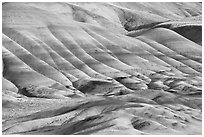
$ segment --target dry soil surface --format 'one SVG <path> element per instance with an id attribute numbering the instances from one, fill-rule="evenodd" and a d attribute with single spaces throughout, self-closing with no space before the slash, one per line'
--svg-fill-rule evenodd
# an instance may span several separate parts
<path id="1" fill-rule="evenodd" d="M 57 135 L 102 134 L 108 135 L 117 134 L 197 134 L 202 134 L 202 35 L 202 3 L 196 3 L 87 3 L 33 3 L 2 3 L 2 20 L 2 86 L 2 134 L 53 134 Z"/>

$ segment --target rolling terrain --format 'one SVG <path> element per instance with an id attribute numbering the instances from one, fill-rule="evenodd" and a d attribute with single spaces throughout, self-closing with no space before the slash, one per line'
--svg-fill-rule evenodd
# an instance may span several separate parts
<path id="1" fill-rule="evenodd" d="M 2 134 L 41 134 L 69 135 L 103 134 L 107 135 L 114 134 L 202 134 L 202 3 L 101 3 L 34 3 L 30 2 L 26 3 L 2 3 L 2 10 L 2 119 Z"/>

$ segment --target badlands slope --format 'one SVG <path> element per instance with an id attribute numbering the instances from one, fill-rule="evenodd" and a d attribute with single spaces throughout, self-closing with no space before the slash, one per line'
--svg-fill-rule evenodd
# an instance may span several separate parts
<path id="1" fill-rule="evenodd" d="M 202 22 L 202 3 L 197 3 L 3 3 L 2 8 L 2 90 L 2 134 L 55 134 L 59 135 L 76 134 L 153 134 L 202 134 L 202 129 Z"/>

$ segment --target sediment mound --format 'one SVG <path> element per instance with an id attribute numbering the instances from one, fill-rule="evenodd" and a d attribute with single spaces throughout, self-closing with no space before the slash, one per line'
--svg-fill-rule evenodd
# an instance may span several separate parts
<path id="1" fill-rule="evenodd" d="M 8 3 L 2 3 L 2 70 L 3 76 L 2 80 L 3 112 L 3 134 L 99 134 L 201 134 L 202 116 L 202 24 L 202 3 L 70 3 Z"/>

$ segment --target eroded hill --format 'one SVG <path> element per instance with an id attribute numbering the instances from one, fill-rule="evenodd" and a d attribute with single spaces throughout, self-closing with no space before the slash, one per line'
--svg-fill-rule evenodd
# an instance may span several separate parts
<path id="1" fill-rule="evenodd" d="M 3 76 L 2 81 L 3 89 L 2 94 L 3 104 L 3 134 L 201 134 L 202 118 L 202 25 L 201 21 L 202 15 L 202 3 L 4 3 L 2 7 L 2 52 L 3 58 L 2 70 Z"/>

